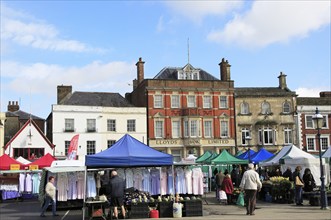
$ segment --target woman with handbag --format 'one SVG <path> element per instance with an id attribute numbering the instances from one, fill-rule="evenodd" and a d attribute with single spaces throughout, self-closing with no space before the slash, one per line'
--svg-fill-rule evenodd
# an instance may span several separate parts
<path id="1" fill-rule="evenodd" d="M 300 176 L 300 171 L 302 170 L 301 166 L 297 166 L 293 174 L 293 178 L 295 187 L 295 199 L 296 205 L 302 206 L 303 205 L 302 190 L 304 185 L 303 181 Z"/>

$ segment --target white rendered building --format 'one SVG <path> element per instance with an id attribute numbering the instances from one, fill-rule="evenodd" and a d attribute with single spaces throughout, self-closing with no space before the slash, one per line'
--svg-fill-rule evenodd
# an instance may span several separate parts
<path id="1" fill-rule="evenodd" d="M 79 92 L 71 93 L 71 85 L 66 96 L 61 100 L 62 89 L 68 89 L 68 86 L 58 86 L 58 104 L 52 106 L 52 111 L 51 116 L 47 119 L 48 124 L 51 128 L 52 142 L 55 146 L 55 157 L 60 158 L 66 158 L 72 137 L 79 134 L 77 153 L 79 160 L 84 160 L 86 155 L 100 152 L 108 148 L 127 133 L 142 142 L 146 144 L 147 140 L 146 135 L 146 109 L 143 107 L 135 107 L 130 104 L 119 93 L 101 93 Z"/>

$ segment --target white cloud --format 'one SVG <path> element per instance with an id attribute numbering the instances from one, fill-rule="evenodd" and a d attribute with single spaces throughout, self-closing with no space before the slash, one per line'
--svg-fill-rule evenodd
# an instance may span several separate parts
<path id="1" fill-rule="evenodd" d="M 330 24 L 330 1 L 255 1 L 250 11 L 243 15 L 236 15 L 233 20 L 229 21 L 223 30 L 213 30 L 208 36 L 209 40 L 221 43 L 234 43 L 244 47 L 261 47 L 278 42 L 287 42 L 293 38 L 300 37 L 298 38 L 306 37 L 311 32 Z"/>
<path id="2" fill-rule="evenodd" d="M 135 75 L 136 71 L 134 62 L 130 63 L 119 61 L 104 63 L 96 61 L 82 67 L 77 67 L 73 66 L 69 67 L 65 67 L 57 65 L 50 65 L 42 63 L 37 63 L 26 65 L 21 64 L 16 62 L 4 61 L 1 66 L 1 71 L 3 80 L 6 81 L 5 88 L 2 89 L 8 94 L 12 91 L 13 92 L 24 94 L 42 94 L 50 96 L 56 95 L 56 87 L 61 84 L 72 85 L 75 91 L 90 91 L 88 90 L 107 92 L 117 92 L 123 95 L 127 92 L 132 91 L 132 87 L 128 86 L 136 76 Z"/>
<path id="3" fill-rule="evenodd" d="M 330 88 L 299 88 L 295 90 L 295 91 L 299 98 L 300 97 L 318 97 L 321 95 L 319 95 L 321 91 L 330 91 Z"/>
<path id="4" fill-rule="evenodd" d="M 1 33 L 2 45 L 6 41 L 13 42 L 19 45 L 28 46 L 39 49 L 55 51 L 83 52 L 103 52 L 104 50 L 96 48 L 93 48 L 83 43 L 76 40 L 68 39 L 64 39 L 59 32 L 56 27 L 50 24 L 37 20 L 33 18 L 29 15 L 21 12 L 17 12 L 3 4 L 1 4 Z"/>
<path id="5" fill-rule="evenodd" d="M 235 9 L 239 8 L 243 5 L 243 1 L 211 1 L 205 0 L 201 1 L 166 1 L 165 4 L 175 11 L 177 13 L 182 15 L 195 22 L 200 23 L 204 17 L 211 15 L 223 15 Z"/>

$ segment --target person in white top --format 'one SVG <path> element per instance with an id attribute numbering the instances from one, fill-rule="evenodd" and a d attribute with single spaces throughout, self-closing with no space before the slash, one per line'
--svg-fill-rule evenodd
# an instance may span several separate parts
<path id="1" fill-rule="evenodd" d="M 56 187 L 54 186 L 55 178 L 54 176 L 50 176 L 49 178 L 49 182 L 46 184 L 45 191 L 45 197 L 44 204 L 42 208 L 41 217 L 45 217 L 44 211 L 45 212 L 50 203 L 52 203 L 52 210 L 53 216 L 58 216 L 58 214 L 56 214 Z"/>
<path id="2" fill-rule="evenodd" d="M 248 163 L 248 170 L 244 172 L 240 185 L 241 190 L 246 192 L 245 193 L 245 203 L 247 212 L 246 215 L 255 215 L 254 210 L 255 212 L 256 198 L 257 191 L 260 191 L 262 187 L 262 184 L 260 180 L 259 175 L 255 170 L 254 168 L 254 164 L 250 163 L 249 165 Z"/>

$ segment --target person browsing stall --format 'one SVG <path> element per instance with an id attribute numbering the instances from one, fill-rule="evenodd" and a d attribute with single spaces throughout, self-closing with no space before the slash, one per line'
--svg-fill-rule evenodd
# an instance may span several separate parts
<path id="1" fill-rule="evenodd" d="M 126 218 L 126 213 L 123 202 L 124 196 L 124 192 L 126 185 L 125 180 L 119 177 L 116 171 L 115 170 L 111 172 L 111 177 L 109 187 L 109 191 L 111 199 L 111 205 L 113 206 L 114 210 L 114 218 L 117 219 L 118 219 L 118 211 L 117 207 L 121 207 L 123 218 Z"/>
<path id="2" fill-rule="evenodd" d="M 255 170 L 254 168 L 254 164 L 250 163 L 249 165 L 248 163 L 248 170 L 245 171 L 242 178 L 240 185 L 241 190 L 245 192 L 245 199 L 246 211 L 247 209 L 246 215 L 255 215 L 254 210 L 255 212 L 257 190 L 258 191 L 260 191 L 262 187 L 262 184 L 260 180 L 259 175 Z"/>

